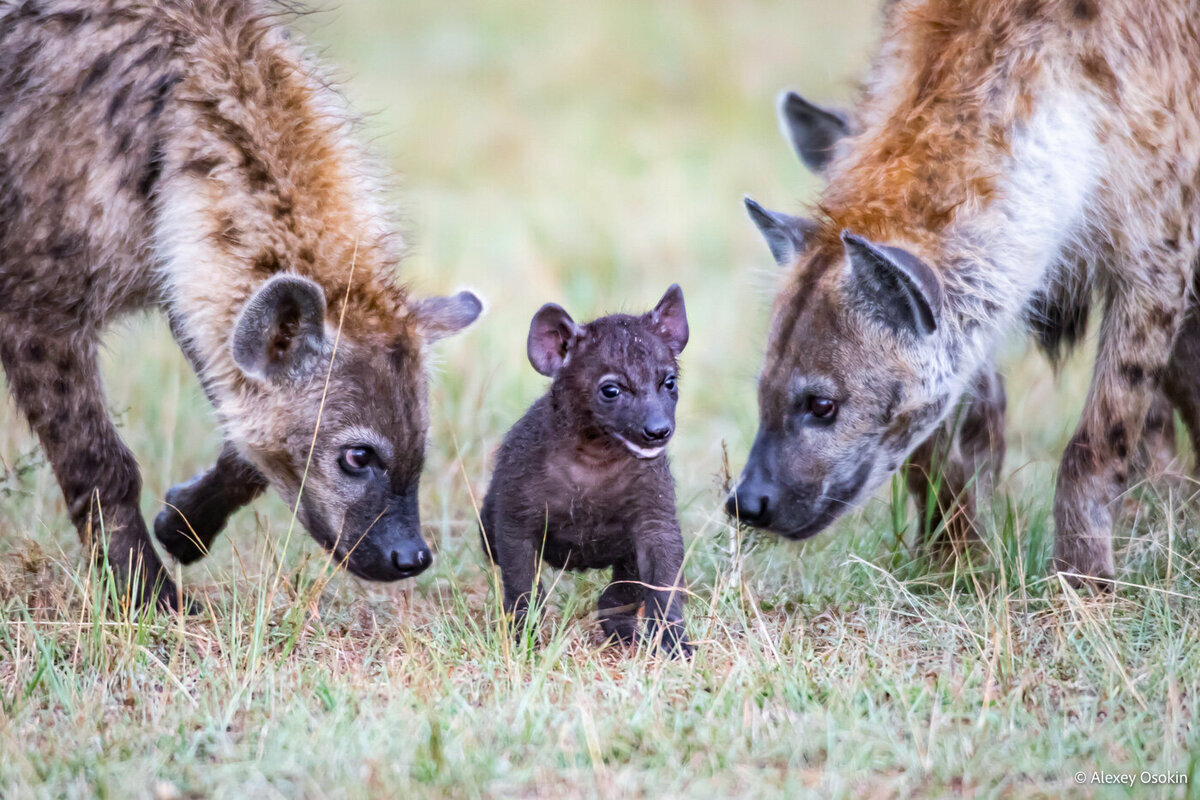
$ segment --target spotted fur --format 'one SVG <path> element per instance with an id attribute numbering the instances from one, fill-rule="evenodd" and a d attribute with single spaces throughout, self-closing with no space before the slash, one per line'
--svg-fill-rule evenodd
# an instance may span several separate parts
<path id="1" fill-rule="evenodd" d="M 777 299 L 760 388 L 760 431 L 745 479 L 778 495 L 772 527 L 790 535 L 812 535 L 870 493 L 947 417 L 1004 334 L 1034 318 L 1034 333 L 1052 350 L 1077 338 L 1095 295 L 1105 311 L 1095 372 L 1080 427 L 1063 457 L 1055 503 L 1057 568 L 1073 576 L 1112 578 L 1111 505 L 1128 480 L 1130 460 L 1160 386 L 1185 413 L 1196 373 L 1184 319 L 1200 237 L 1200 0 L 898 0 L 886 6 L 884 34 L 853 116 L 855 129 L 837 146 L 826 169 L 829 184 L 814 210 L 814 230 Z M 935 331 L 916 334 L 879 324 L 845 245 L 847 233 L 929 266 L 939 287 Z M 836 424 L 812 426 L 802 414 L 804 397 L 829 392 L 843 401 Z M 896 299 L 931 296 L 898 284 L 882 288 Z M 890 274 L 906 271 L 897 257 Z"/>
<path id="2" fill-rule="evenodd" d="M 417 534 L 414 495 L 427 426 L 422 345 L 474 319 L 479 302 L 468 295 L 440 304 L 414 301 L 394 276 L 403 246 L 381 204 L 376 169 L 354 138 L 354 116 L 280 21 L 281 7 L 245 0 L 0 0 L 0 357 L 15 399 L 42 441 L 81 536 L 104 530 L 109 561 L 122 574 L 139 565 L 169 603 L 173 595 L 138 511 L 140 472 L 107 413 L 95 355 L 102 330 L 113 320 L 135 309 L 160 307 L 214 407 L 228 443 L 204 491 L 174 495 L 183 504 L 162 520 L 163 543 L 186 560 L 211 541 L 229 513 L 270 483 L 299 508 L 300 518 L 321 543 L 366 577 L 396 577 L 389 559 Z M 340 448 L 366 442 L 379 456 L 379 480 L 350 485 L 337 467 Z M 248 368 L 250 347 L 288 369 L 258 373 Z M 366 504 L 373 519 L 362 522 L 354 510 Z"/>

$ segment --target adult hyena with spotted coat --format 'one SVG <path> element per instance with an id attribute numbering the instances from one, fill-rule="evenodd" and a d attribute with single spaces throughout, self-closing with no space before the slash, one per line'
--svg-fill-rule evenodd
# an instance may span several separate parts
<path id="1" fill-rule="evenodd" d="M 813 535 L 870 493 L 947 417 L 1006 332 L 1025 322 L 1052 356 L 1081 336 L 1093 298 L 1099 298 L 1104 311 L 1094 375 L 1081 421 L 1062 459 L 1055 502 L 1055 565 L 1062 572 L 1102 580 L 1113 578 L 1112 505 L 1127 483 L 1133 451 L 1141 438 L 1156 397 L 1165 392 L 1197 439 L 1200 434 L 1200 324 L 1190 300 L 1200 246 L 1200 0 L 896 0 L 885 5 L 883 40 L 844 135 L 825 137 L 827 183 L 775 306 L 759 394 L 760 428 L 733 505 L 754 510 L 752 521 L 794 538 Z"/>
<path id="2" fill-rule="evenodd" d="M 129 583 L 132 599 L 177 604 L 177 592 L 163 573 L 138 507 L 141 482 L 138 467 L 107 412 L 96 358 L 100 335 L 110 321 L 135 309 L 161 308 L 215 409 L 227 443 L 212 471 L 171 491 L 156 531 L 168 550 L 185 562 L 202 556 L 233 510 L 274 484 L 315 538 L 360 576 L 388 580 L 417 573 L 431 560 L 418 528 L 416 493 L 427 426 L 422 346 L 473 321 L 481 307 L 470 293 L 418 302 L 393 277 L 402 245 L 382 207 L 372 165 L 353 137 L 354 122 L 338 95 L 278 21 L 280 8 L 245 0 L 0 0 L 0 356 L 10 389 L 46 451 L 79 534 Z"/>

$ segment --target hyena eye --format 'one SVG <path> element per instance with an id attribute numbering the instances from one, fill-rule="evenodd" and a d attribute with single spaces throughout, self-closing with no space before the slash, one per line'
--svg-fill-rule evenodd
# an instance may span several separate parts
<path id="1" fill-rule="evenodd" d="M 370 446 L 356 445 L 343 448 L 339 457 L 338 463 L 343 472 L 351 476 L 360 476 L 368 470 L 377 458 L 375 452 Z"/>
<path id="2" fill-rule="evenodd" d="M 677 387 L 677 379 L 675 375 L 670 375 L 663 381 L 663 387 L 670 392 L 674 392 Z"/>
<path id="3" fill-rule="evenodd" d="M 810 395 L 807 399 L 805 405 L 805 410 L 815 418 L 830 421 L 836 416 L 838 409 L 838 402 L 833 399 L 814 395 Z"/>
<path id="4" fill-rule="evenodd" d="M 620 395 L 621 391 L 620 387 L 617 384 L 609 382 L 601 385 L 599 391 L 602 397 L 608 400 L 614 400 Z"/>

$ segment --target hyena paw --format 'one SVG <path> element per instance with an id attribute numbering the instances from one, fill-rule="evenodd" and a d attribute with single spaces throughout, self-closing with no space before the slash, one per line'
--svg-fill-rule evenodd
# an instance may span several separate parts
<path id="1" fill-rule="evenodd" d="M 1059 547 L 1054 559 L 1054 570 L 1065 578 L 1066 582 L 1075 589 L 1089 588 L 1104 592 L 1112 591 L 1114 587 L 1115 569 L 1112 554 L 1110 548 L 1065 548 Z"/>
<path id="2" fill-rule="evenodd" d="M 636 642 L 638 622 L 636 617 L 626 616 L 601 617 L 600 624 L 605 636 L 610 640 L 620 645 L 629 646 Z"/>
<path id="3" fill-rule="evenodd" d="M 165 549 L 182 564 L 190 564 L 208 555 L 208 548 L 224 523 L 224 518 L 212 519 L 212 514 L 205 514 L 200 504 L 196 502 L 190 491 L 195 480 L 175 486 L 166 493 L 166 504 L 156 517 L 154 523 L 155 536 Z"/>
<path id="4" fill-rule="evenodd" d="M 683 620 L 672 620 L 654 627 L 648 633 L 656 644 L 660 653 L 679 659 L 690 659 L 694 653 L 694 649 L 684 631 Z"/>

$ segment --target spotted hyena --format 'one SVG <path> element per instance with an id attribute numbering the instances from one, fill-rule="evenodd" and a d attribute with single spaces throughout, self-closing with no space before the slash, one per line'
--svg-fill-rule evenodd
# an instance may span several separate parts
<path id="1" fill-rule="evenodd" d="M 639 608 L 645 605 L 646 636 L 666 652 L 688 656 L 692 651 L 682 628 L 684 545 L 677 516 L 674 483 L 665 451 L 675 429 L 679 356 L 688 342 L 689 330 L 681 288 L 673 284 L 653 310 L 642 315 L 614 314 L 579 325 L 561 307 L 548 303 L 533 317 L 528 338 L 528 358 L 537 371 L 554 379 L 550 388 L 506 434 L 481 512 L 484 551 L 502 570 L 505 611 L 523 617 L 538 586 L 541 562 L 562 569 L 612 569 L 612 580 L 599 599 L 602 628 L 609 637 L 627 645 L 637 640 Z"/>
<path id="2" fill-rule="evenodd" d="M 751 521 L 793 538 L 812 536 L 870 493 L 949 417 L 1006 332 L 1024 323 L 1052 355 L 1079 339 L 1094 296 L 1104 307 L 1097 362 L 1083 417 L 1063 457 L 1055 501 L 1055 567 L 1069 575 L 1112 578 L 1111 505 L 1127 483 L 1135 449 L 1147 430 L 1166 431 L 1170 419 L 1155 399 L 1165 393 L 1196 437 L 1200 432 L 1196 347 L 1200 324 L 1189 304 L 1200 236 L 1200 0 L 895 0 L 886 5 L 884 35 L 859 101 L 840 134 L 815 143 L 827 154 L 827 185 L 804 228 L 785 286 L 776 301 L 759 393 L 760 428 L 734 502 L 758 513 Z"/>
<path id="3" fill-rule="evenodd" d="M 278 21 L 280 8 L 246 0 L 0 0 L 0 357 L 11 391 L 48 455 L 81 538 L 104 551 L 118 575 L 139 574 L 132 597 L 176 604 L 177 593 L 163 573 L 139 511 L 140 471 L 107 412 L 96 358 L 101 333 L 110 321 L 138 308 L 160 307 L 216 411 L 226 442 L 214 469 L 172 492 L 156 531 L 167 549 L 185 562 L 201 557 L 231 512 L 271 485 L 290 503 L 313 536 L 358 575 L 387 581 L 420 572 L 431 560 L 418 529 L 416 493 L 427 429 L 424 345 L 473 322 L 481 308 L 473 294 L 416 301 L 393 277 L 402 246 L 382 205 L 374 168 L 353 137 L 354 120 L 333 88 Z"/>

